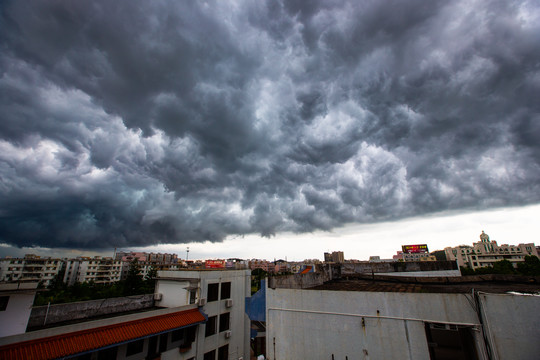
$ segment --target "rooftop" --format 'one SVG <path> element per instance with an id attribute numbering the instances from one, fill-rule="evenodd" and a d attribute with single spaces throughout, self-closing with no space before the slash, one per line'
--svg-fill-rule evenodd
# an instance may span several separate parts
<path id="1" fill-rule="evenodd" d="M 473 290 L 494 293 L 505 293 L 509 291 L 527 293 L 540 293 L 540 277 L 531 277 L 504 275 L 493 275 L 450 277 L 422 278 L 416 277 L 397 277 L 385 276 L 355 275 L 357 276 L 346 277 L 329 281 L 317 286 L 309 288 L 309 290 L 357 291 L 384 292 L 448 293 L 469 293 Z"/>
<path id="2" fill-rule="evenodd" d="M 35 333 L 18 335 L 12 338 L 23 340 L 0 346 L 0 359 L 56 359 L 83 353 L 110 346 L 120 344 L 188 326 L 206 322 L 206 317 L 196 308 L 186 310 L 173 312 L 156 316 L 150 316 L 134 320 L 121 322 L 79 330 L 73 331 L 73 327 L 58 328 L 53 331 L 49 332 L 50 336 L 40 337 Z"/>

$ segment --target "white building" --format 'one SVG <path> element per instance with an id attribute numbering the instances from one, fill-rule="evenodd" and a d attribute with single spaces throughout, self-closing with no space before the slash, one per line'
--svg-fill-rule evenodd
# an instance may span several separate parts
<path id="1" fill-rule="evenodd" d="M 123 269 L 127 264 L 119 260 L 114 260 L 109 257 L 95 257 L 93 258 L 84 258 L 70 259 L 65 261 L 66 265 L 63 281 L 68 285 L 72 285 L 76 282 L 80 282 L 80 283 L 92 281 L 97 284 L 107 284 L 116 282 L 121 280 Z"/>
<path id="2" fill-rule="evenodd" d="M 24 333 L 26 329 L 31 312 L 38 282 L 32 283 L 6 283 L 0 284 L 0 338 L 3 337 Z"/>
<path id="3" fill-rule="evenodd" d="M 539 256 L 534 243 L 529 243 L 514 245 L 503 244 L 499 246 L 496 241 L 490 241 L 488 234 L 482 231 L 479 242 L 475 242 L 472 246 L 466 245 L 462 245 L 455 247 L 448 247 L 444 249 L 447 260 L 456 260 L 459 266 L 464 266 L 473 269 L 489 266 L 493 266 L 494 263 L 501 260 L 509 260 L 515 268 L 518 263 L 524 261 L 525 256 L 530 255 Z"/>
<path id="4" fill-rule="evenodd" d="M 205 325 L 198 328 L 196 346 L 184 353 L 172 352 L 162 353 L 162 359 L 189 359 L 206 360 L 249 359 L 250 353 L 250 322 L 245 310 L 245 298 L 250 296 L 251 272 L 247 270 L 216 270 L 193 271 L 189 270 L 173 271 L 159 271 L 156 286 L 156 306 L 175 307 L 196 303 L 200 305 L 203 312 L 207 315 L 208 319 Z"/>
<path id="5" fill-rule="evenodd" d="M 48 286 L 53 279 L 61 271 L 63 264 L 63 259 L 46 258 L 30 254 L 26 254 L 24 258 L 8 258 L 0 259 L 0 282 L 23 282 L 34 283 L 41 282 L 44 286 Z"/>
<path id="6" fill-rule="evenodd" d="M 461 286 L 458 290 L 449 285 L 439 285 L 438 290 L 417 283 L 403 284 L 392 282 L 379 282 L 375 279 L 362 281 L 337 281 L 310 289 L 284 288 L 267 288 L 266 305 L 266 347 L 268 359 L 415 359 L 537 359 L 540 352 L 538 325 L 540 310 L 540 297 L 467 291 Z"/>

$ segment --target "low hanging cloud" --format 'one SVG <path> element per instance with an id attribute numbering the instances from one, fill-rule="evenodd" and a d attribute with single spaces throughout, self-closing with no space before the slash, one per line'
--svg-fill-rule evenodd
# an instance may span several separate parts
<path id="1" fill-rule="evenodd" d="M 260 2 L 94 1 L 90 2 L 40 1 L 3 1 L 0 9 L 0 242 L 11 245 L 93 249 L 198 241 L 221 241 L 230 235 L 259 234 L 270 236 L 283 231 L 306 232 L 331 229 L 349 223 L 368 223 L 423 215 L 444 210 L 481 209 L 540 202 L 540 9 L 535 1 L 407 1 L 272 1 Z"/>

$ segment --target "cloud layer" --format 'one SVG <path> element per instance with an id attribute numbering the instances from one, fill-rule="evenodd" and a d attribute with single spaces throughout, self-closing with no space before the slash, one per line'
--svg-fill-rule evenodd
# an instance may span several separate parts
<path id="1" fill-rule="evenodd" d="M 306 232 L 331 229 L 347 223 L 367 223 L 410 217 L 444 210 L 479 209 L 540 202 L 540 9 L 535 1 L 407 1 L 333 1 L 201 2 L 151 1 L 34 2 L 4 1 L 0 8 L 0 242 L 13 245 L 77 248 L 107 248 L 209 240 L 221 242 L 226 236 L 258 233 L 268 237 L 282 231 Z"/>

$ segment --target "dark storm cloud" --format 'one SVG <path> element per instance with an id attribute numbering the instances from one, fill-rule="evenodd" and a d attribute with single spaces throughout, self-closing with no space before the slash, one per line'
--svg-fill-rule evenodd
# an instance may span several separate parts
<path id="1" fill-rule="evenodd" d="M 229 235 L 258 233 L 268 237 L 280 231 L 308 232 L 319 229 L 328 230 L 349 223 L 365 223 L 416 216 L 449 209 L 478 209 L 540 202 L 540 26 L 540 9 L 534 1 L 408 1 L 298 1 L 177 3 L 172 1 L 130 2 L 2 2 L 0 14 L 0 243 L 22 246 L 105 248 L 196 241 L 220 241 Z"/>

